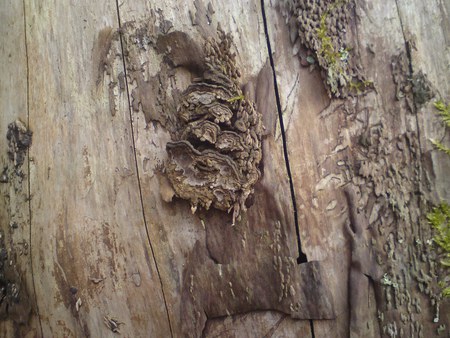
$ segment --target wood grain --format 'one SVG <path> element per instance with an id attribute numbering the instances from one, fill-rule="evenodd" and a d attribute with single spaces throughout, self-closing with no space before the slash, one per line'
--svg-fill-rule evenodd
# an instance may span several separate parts
<path id="1" fill-rule="evenodd" d="M 392 0 L 382 2 L 356 1 L 347 31 L 352 55 L 368 79 L 374 82 L 374 90 L 345 99 L 329 99 L 320 71 L 303 67 L 293 52 L 291 33 L 274 0 L 263 0 L 276 79 L 275 88 L 260 0 L 229 1 L 153 2 L 140 1 L 70 4 L 50 0 L 15 2 L 6 0 L 0 10 L 0 179 L 0 254 L 8 253 L 0 283 L 19 286 L 19 302 L 10 307 L 0 301 L 0 337 L 148 337 L 195 337 L 298 336 L 305 337 L 434 336 L 441 324 L 450 327 L 449 302 L 437 298 L 437 261 L 430 246 L 432 233 L 424 217 L 430 205 L 450 198 L 449 179 L 450 161 L 431 146 L 430 137 L 448 143 L 449 137 L 432 105 L 437 98 L 450 102 L 449 66 L 450 45 L 449 6 L 446 1 Z M 177 198 L 164 174 L 167 142 L 172 140 L 180 94 L 204 71 L 203 44 L 207 37 L 217 37 L 217 26 L 232 35 L 244 96 L 255 101 L 264 123 L 262 173 L 247 213 L 232 227 L 232 216 L 223 211 L 198 209 L 194 214 L 188 201 Z M 31 148 L 26 149 L 24 163 L 16 167 L 8 155 L 7 127 L 18 119 L 33 132 Z M 421 105 L 412 94 L 412 79 L 425 74 L 435 96 Z M 295 264 L 299 253 L 295 225 L 296 209 L 302 248 L 309 263 Z M 287 148 L 296 206 L 292 197 L 283 146 Z M 351 199 L 345 198 L 344 188 L 352 190 Z M 121 334 L 111 331 L 116 322 Z M 281 109 L 284 131 L 278 117 Z"/>
<path id="2" fill-rule="evenodd" d="M 1 287 L 10 288 L 14 285 L 18 290 L 18 304 L 3 298 L 0 307 L 0 317 L 11 319 L 7 321 L 0 320 L 0 337 L 8 337 L 18 334 L 22 336 L 34 336 L 40 333 L 39 323 L 36 316 L 31 316 L 31 311 L 36 312 L 31 265 L 30 244 L 30 232 L 28 156 L 25 151 L 24 164 L 16 166 L 7 153 L 10 149 L 7 134 L 9 125 L 18 120 L 28 125 L 27 76 L 27 62 L 23 4 L 20 2 L 8 1 L 3 4 L 0 13 L 2 42 L 0 49 L 0 69 L 2 76 L 0 83 L 0 164 L 2 172 L 2 183 L 0 183 L 0 221 L 0 247 L 2 259 L 0 272 L 1 278 Z"/>
<path id="3" fill-rule="evenodd" d="M 99 69 L 104 70 L 103 49 L 108 48 L 107 31 L 119 27 L 115 2 L 68 6 L 59 2 L 26 3 L 30 98 L 30 127 L 34 134 L 34 143 L 30 150 L 31 162 L 32 221 L 31 227 L 33 266 L 40 315 L 44 336 L 115 336 L 104 324 L 104 317 L 113 318 L 122 323 L 120 330 L 122 336 L 136 337 L 145 332 L 152 336 L 169 331 L 167 315 L 163 300 L 159 278 L 152 256 L 144 223 L 135 163 L 131 127 L 127 105 L 118 106 L 116 114 L 111 114 L 109 86 L 110 77 L 117 79 L 124 66 L 120 62 L 112 66 L 110 75 L 98 77 Z M 82 306 L 75 306 L 79 298 Z M 122 91 L 116 94 L 126 96 Z M 76 294 L 70 288 L 76 288 Z"/>

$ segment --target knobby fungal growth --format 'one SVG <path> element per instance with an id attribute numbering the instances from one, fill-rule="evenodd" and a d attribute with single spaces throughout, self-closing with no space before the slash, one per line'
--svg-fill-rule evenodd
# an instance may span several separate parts
<path id="1" fill-rule="evenodd" d="M 353 57 L 351 48 L 346 44 L 346 33 L 349 26 L 350 9 L 353 4 L 353 0 L 326 0 L 322 1 L 306 0 L 279 0 L 279 8 L 289 27 L 290 39 L 294 46 L 294 54 L 299 54 L 301 64 L 305 66 L 318 64 L 322 70 L 326 85 L 330 95 L 336 97 L 346 97 L 351 94 L 359 94 L 373 86 L 372 82 L 367 80 L 361 75 Z M 304 46 L 308 51 L 304 56 L 300 51 L 300 45 Z"/>
<path id="2" fill-rule="evenodd" d="M 11 262 L 14 258 L 10 248 L 8 252 L 8 247 L 5 241 L 5 233 L 0 229 L 0 322 L 3 320 L 11 319 L 16 323 L 24 323 L 28 322 L 31 309 L 30 305 L 28 301 L 28 296 L 26 290 L 21 286 L 19 275 L 15 267 L 7 263 Z"/>
<path id="3" fill-rule="evenodd" d="M 25 239 L 18 241 L 16 237 L 12 237 L 15 230 L 28 221 L 24 217 L 24 210 L 29 210 L 23 206 L 27 203 L 29 195 L 23 191 L 23 180 L 25 176 L 21 168 L 25 162 L 27 150 L 30 146 L 32 141 L 32 133 L 22 121 L 16 120 L 8 125 L 6 136 L 8 142 L 7 155 L 10 163 L 4 164 L 3 171 L 0 178 L 0 183 L 7 185 L 3 189 L 4 196 L 1 196 L 5 202 L 4 211 L 0 220 L 0 321 L 5 320 L 12 320 L 17 324 L 23 324 L 28 323 L 31 312 L 31 305 L 29 301 L 28 293 L 22 279 L 23 273 L 17 263 L 18 257 L 29 253 L 29 246 Z"/>
<path id="4" fill-rule="evenodd" d="M 13 161 L 16 168 L 20 167 L 24 162 L 26 151 L 31 144 L 32 138 L 32 132 L 28 130 L 24 123 L 17 119 L 15 122 L 9 124 L 7 133 L 8 147 L 8 156 L 11 161 Z"/>
<path id="5" fill-rule="evenodd" d="M 256 111 L 254 103 L 245 98 L 238 82 L 240 74 L 235 61 L 235 54 L 231 52 L 232 37 L 219 29 L 219 39 L 209 38 L 205 44 L 205 69 L 202 78 L 194 80 L 182 95 L 177 111 L 180 126 L 175 133 L 173 141 L 167 143 L 168 160 L 166 166 L 166 174 L 174 189 L 176 196 L 190 201 L 193 212 L 200 206 L 208 209 L 212 207 L 229 212 L 233 209 L 233 223 L 246 208 L 245 203 L 260 175 L 258 168 L 262 156 L 261 145 L 262 122 L 260 114 Z"/>

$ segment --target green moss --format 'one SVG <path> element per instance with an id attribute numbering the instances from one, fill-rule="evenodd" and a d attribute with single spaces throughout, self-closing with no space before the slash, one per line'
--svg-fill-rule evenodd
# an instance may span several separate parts
<path id="1" fill-rule="evenodd" d="M 442 296 L 446 298 L 450 298 L 450 286 L 449 286 L 445 288 L 444 288 L 442 292 Z"/>
<path id="2" fill-rule="evenodd" d="M 342 48 L 338 51 L 334 48 L 332 37 L 330 36 L 326 22 L 329 12 L 327 11 L 321 15 L 319 28 L 316 29 L 317 37 L 320 43 L 320 47 L 317 51 L 318 59 L 322 59 L 325 64 L 323 66 L 327 71 L 327 81 L 333 94 L 338 93 L 340 85 L 346 84 L 350 82 L 350 77 L 347 71 L 347 62 L 349 55 L 349 49 Z"/>
<path id="3" fill-rule="evenodd" d="M 320 50 L 319 48 L 318 52 L 324 59 L 329 66 L 335 64 L 339 57 L 339 53 L 336 52 L 332 42 L 332 39 L 328 32 L 328 28 L 326 23 L 326 19 L 328 16 L 328 12 L 325 12 L 320 19 L 320 26 L 316 29 L 317 33 L 317 37 L 318 37 L 321 43 Z"/>
<path id="4" fill-rule="evenodd" d="M 445 202 L 441 202 L 438 206 L 433 208 L 427 215 L 427 219 L 429 223 L 435 231 L 435 236 L 434 234 L 433 240 L 438 246 L 440 249 L 442 257 L 440 261 L 441 265 L 447 270 L 450 266 L 450 206 Z M 443 289 L 442 292 L 443 297 L 450 297 L 450 286 L 447 281 L 441 281 L 439 282 L 439 286 Z M 445 279 L 448 279 L 448 272 L 445 276 Z"/>
<path id="5" fill-rule="evenodd" d="M 370 88 L 373 88 L 373 81 L 365 80 L 352 80 L 349 84 L 350 90 L 357 93 L 358 94 L 362 93 L 366 90 Z"/>
<path id="6" fill-rule="evenodd" d="M 436 207 L 432 209 L 431 213 L 428 213 L 427 218 L 432 227 L 437 230 L 437 234 L 435 235 L 434 240 L 447 254 L 448 258 L 447 262 L 443 265 L 450 266 L 450 207 L 447 203 L 443 202 Z"/>
<path id="7" fill-rule="evenodd" d="M 444 145 L 439 141 L 431 139 L 430 140 L 435 147 L 437 149 L 445 153 L 450 156 L 450 148 L 449 148 Z"/>
<path id="8" fill-rule="evenodd" d="M 327 19 L 331 12 L 338 8 L 348 3 L 348 0 L 338 0 L 329 5 L 328 9 L 321 15 L 319 27 L 316 30 L 316 34 L 319 46 L 316 52 L 319 63 L 327 72 L 327 78 L 326 80 L 333 94 L 338 94 L 341 87 L 342 88 L 347 87 L 349 91 L 358 94 L 362 93 L 369 88 L 373 88 L 373 84 L 371 81 L 361 80 L 354 80 L 350 74 L 348 62 L 351 56 L 350 49 L 342 47 L 335 46 L 332 35 L 330 33 L 327 24 Z"/>
<path id="9" fill-rule="evenodd" d="M 438 206 L 433 208 L 432 211 L 427 214 L 427 219 L 429 223 L 436 232 L 433 239 L 440 249 L 442 257 L 440 261 L 441 264 L 447 271 L 450 266 L 450 206 L 445 202 L 441 202 Z M 438 111 L 441 116 L 443 121 L 447 127 L 450 127 L 450 104 L 446 104 L 441 100 L 439 100 L 433 104 Z M 442 296 L 450 299 L 450 273 L 447 272 L 444 276 L 444 280 L 442 280 L 438 283 L 442 290 Z M 435 140 L 430 140 L 436 148 L 450 156 L 450 148 L 447 147 L 440 142 Z"/>
<path id="10" fill-rule="evenodd" d="M 450 127 L 450 104 L 446 105 L 442 100 L 438 100 L 438 101 L 434 103 L 435 108 L 439 111 L 439 116 L 440 114 L 444 123 L 445 123 L 447 127 Z"/>
<path id="11" fill-rule="evenodd" d="M 438 114 L 441 116 L 442 120 L 446 126 L 446 127 L 450 127 L 450 104 L 446 104 L 441 100 L 439 100 L 433 104 L 438 111 Z M 437 149 L 445 153 L 450 156 L 450 149 L 439 141 L 431 139 L 430 140 L 435 147 Z"/>
<path id="12" fill-rule="evenodd" d="M 227 99 L 227 102 L 231 103 L 237 101 L 243 100 L 244 99 L 244 95 L 242 94 L 238 96 L 237 96 Z"/>

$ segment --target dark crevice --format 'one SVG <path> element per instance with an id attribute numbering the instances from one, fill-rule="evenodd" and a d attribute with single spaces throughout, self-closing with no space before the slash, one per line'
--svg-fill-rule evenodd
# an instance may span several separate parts
<path id="1" fill-rule="evenodd" d="M 298 247 L 299 256 L 297 258 L 297 264 L 308 262 L 306 254 L 302 251 L 298 218 L 298 214 L 295 193 L 290 165 L 289 160 L 287 147 L 286 132 L 284 126 L 282 110 L 279 92 L 278 89 L 276 74 L 269 35 L 268 30 L 268 26 L 265 11 L 264 4 L 264 0 L 261 0 L 261 4 L 262 14 L 267 45 L 269 55 L 269 59 L 272 70 L 273 75 L 274 87 L 277 109 L 278 112 L 283 146 L 283 151 L 285 160 L 286 168 L 289 180 L 290 190 L 292 202 L 294 213 L 294 218 Z"/>
<path id="2" fill-rule="evenodd" d="M 313 338 L 315 338 L 314 325 L 313 320 L 309 320 L 310 324 L 311 336 Z"/>
<path id="3" fill-rule="evenodd" d="M 170 336 L 174 338 L 172 326 L 163 284 L 160 271 L 157 262 L 154 249 L 151 240 L 146 219 L 144 206 L 139 171 L 137 158 L 133 124 L 132 121 L 132 105 L 130 97 L 126 63 L 125 58 L 123 42 L 121 21 L 119 8 L 119 4 L 118 0 L 116 0 L 116 6 L 118 22 L 119 29 L 120 35 L 119 33 L 121 51 L 123 67 L 124 71 L 125 84 L 127 95 L 130 124 L 131 126 L 131 133 L 133 146 L 133 150 L 137 179 L 139 193 L 142 213 L 147 237 L 150 248 L 157 273 L 159 279 L 166 312 L 168 322 L 170 331 Z"/>
<path id="4" fill-rule="evenodd" d="M 28 147 L 27 152 L 28 159 L 27 162 L 27 169 L 28 201 L 29 223 L 29 244 L 30 266 L 31 273 L 35 307 L 38 320 L 41 337 L 44 337 L 41 319 L 36 291 L 35 278 L 33 264 L 32 236 L 32 226 L 31 228 L 32 220 L 31 193 L 31 182 L 30 175 L 31 169 L 29 149 Z M 30 86 L 29 82 L 30 78 L 29 73 L 29 60 L 28 49 L 27 30 L 26 11 L 26 7 L 25 0 L 21 1 L 23 7 L 24 33 L 25 55 L 26 59 L 26 100 L 27 122 L 27 129 L 30 129 Z"/>

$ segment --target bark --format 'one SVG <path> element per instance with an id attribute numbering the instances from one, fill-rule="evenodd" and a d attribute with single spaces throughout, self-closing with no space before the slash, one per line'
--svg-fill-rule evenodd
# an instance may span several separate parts
<path id="1" fill-rule="evenodd" d="M 0 337 L 105 336 L 279 337 L 284 336 L 319 337 L 435 336 L 438 331 L 445 337 L 450 326 L 449 303 L 439 297 L 438 279 L 442 277 L 426 215 L 430 205 L 450 198 L 448 173 L 450 160 L 432 148 L 429 138 L 449 140 L 432 104 L 438 97 L 450 102 L 448 67 L 450 42 L 449 5 L 444 1 L 392 0 L 375 3 L 363 0 L 343 2 L 348 10 L 345 33 L 352 64 L 370 86 L 348 96 L 340 86 L 339 98 L 329 87 L 323 64 L 312 66 L 296 23 L 297 7 L 302 1 L 167 1 L 156 4 L 143 1 L 73 4 L 47 0 L 4 3 L 0 12 L 1 59 L 0 114 L 0 199 Z M 208 71 L 206 42 L 209 38 L 220 39 L 219 29 L 231 35 L 235 64 L 242 76 L 236 81 L 243 93 L 215 103 L 234 108 L 236 99 L 253 102 L 265 128 L 252 130 L 261 141 L 260 177 L 236 213 L 198 207 L 190 200 L 179 198 L 165 167 L 168 162 L 167 142 L 178 142 L 183 92 Z M 216 154 L 225 168 L 235 168 L 235 164 Z"/>

